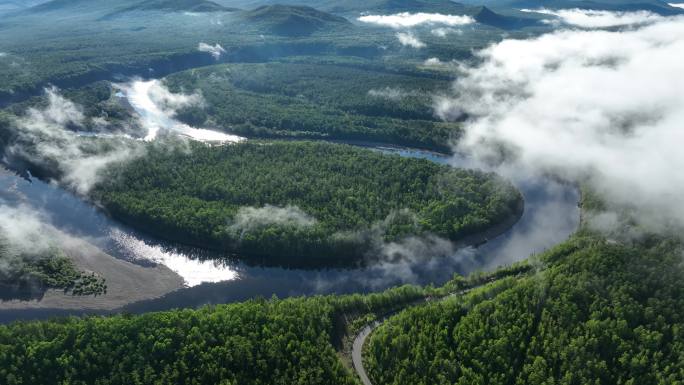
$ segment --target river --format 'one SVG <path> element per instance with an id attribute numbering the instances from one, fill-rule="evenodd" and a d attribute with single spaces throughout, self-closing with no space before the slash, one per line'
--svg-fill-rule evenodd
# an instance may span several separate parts
<path id="1" fill-rule="evenodd" d="M 513 179 L 525 200 L 525 210 L 519 221 L 509 230 L 477 248 L 468 247 L 457 250 L 450 257 L 434 258 L 416 258 L 395 262 L 380 262 L 363 268 L 305 269 L 254 266 L 225 256 L 221 262 L 202 262 L 200 257 L 208 253 L 204 250 L 156 240 L 113 220 L 84 200 L 54 185 L 32 178 L 25 179 L 10 173 L 0 173 L 0 205 L 22 205 L 41 212 L 51 225 L 75 237 L 84 239 L 111 256 L 143 265 L 159 263 L 165 265 L 183 278 L 186 287 L 169 293 L 159 298 L 136 302 L 112 311 L 94 311 L 51 309 L 22 309 L 0 310 L 0 323 L 20 319 L 38 319 L 52 316 L 118 312 L 140 313 L 174 308 L 233 302 L 257 297 L 288 296 L 379 291 L 389 287 L 407 283 L 441 285 L 451 278 L 454 273 L 465 274 L 479 270 L 486 270 L 517 261 L 556 245 L 574 232 L 579 224 L 579 193 L 576 187 L 545 176 Z M 406 157 L 421 158 L 457 167 L 472 167 L 467 158 L 456 156 L 450 157 L 425 151 L 377 146 L 375 150 Z M 153 111 L 152 118 L 159 122 L 160 113 Z M 138 110 L 142 104 L 132 100 L 131 104 Z M 221 133 L 209 133 L 209 138 L 221 137 Z"/>

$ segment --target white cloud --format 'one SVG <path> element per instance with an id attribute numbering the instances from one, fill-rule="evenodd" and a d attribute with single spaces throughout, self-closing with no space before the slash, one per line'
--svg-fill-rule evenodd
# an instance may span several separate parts
<path id="1" fill-rule="evenodd" d="M 77 193 L 85 195 L 100 179 L 104 170 L 111 165 L 144 155 L 144 147 L 141 142 L 119 131 L 120 127 L 113 127 L 99 117 L 89 118 L 84 115 L 82 107 L 63 97 L 56 87 L 45 89 L 45 106 L 28 108 L 24 114 L 13 121 L 17 136 L 2 155 L 8 163 L 25 161 L 36 167 L 49 170 L 57 180 Z M 241 141 L 241 137 L 206 129 L 192 127 L 174 119 L 176 110 L 183 107 L 202 105 L 204 101 L 200 94 L 171 93 L 159 80 L 143 81 L 135 80 L 128 84 L 116 86 L 138 113 L 139 124 L 146 130 L 145 140 L 155 140 L 159 131 L 201 141 L 226 143 Z M 104 133 L 93 133 L 84 131 L 88 123 L 108 132 Z"/>
<path id="2" fill-rule="evenodd" d="M 684 8 L 684 3 L 668 3 L 669 6 L 679 8 Z"/>
<path id="3" fill-rule="evenodd" d="M 274 225 L 290 227 L 307 227 L 312 226 L 316 223 L 316 219 L 305 212 L 298 207 L 294 206 L 279 207 L 268 204 L 262 207 L 241 207 L 238 211 L 229 227 L 230 231 L 241 233 L 248 232 L 266 226 Z"/>
<path id="4" fill-rule="evenodd" d="M 20 272 L 27 262 L 44 255 L 55 246 L 54 239 L 58 233 L 55 228 L 45 223 L 46 217 L 40 210 L 21 204 L 9 206 L 4 200 L 0 198 L 0 275 L 14 275 Z"/>
<path id="5" fill-rule="evenodd" d="M 564 24 L 585 28 L 603 28 L 645 24 L 652 23 L 663 19 L 662 16 L 646 11 L 623 12 L 599 10 L 577 9 L 561 9 L 557 10 L 545 9 L 522 9 L 523 12 L 532 12 L 550 15 L 558 17 L 558 20 L 551 21 L 551 23 L 560 24 L 559 21 Z"/>
<path id="6" fill-rule="evenodd" d="M 456 60 L 447 61 L 443 61 L 436 57 L 426 59 L 423 63 L 423 65 L 430 67 L 453 68 L 458 68 L 459 64 Z"/>
<path id="7" fill-rule="evenodd" d="M 426 46 L 426 44 L 419 40 L 413 33 L 409 32 L 400 32 L 396 34 L 396 35 L 401 45 L 407 46 L 418 49 Z"/>
<path id="8" fill-rule="evenodd" d="M 404 90 L 400 88 L 390 87 L 386 87 L 381 89 L 372 89 L 367 92 L 370 97 L 386 99 L 395 101 L 400 100 L 406 97 L 410 96 L 415 95 L 415 93 Z"/>
<path id="9" fill-rule="evenodd" d="M 379 253 L 383 261 L 415 260 L 421 257 L 425 258 L 425 256 L 434 257 L 443 257 L 453 255 L 456 250 L 454 243 L 446 239 L 431 235 L 426 235 L 421 237 L 415 236 L 410 236 L 398 241 L 384 243 L 380 249 Z"/>
<path id="10" fill-rule="evenodd" d="M 152 82 L 142 83 L 147 87 L 142 87 L 146 92 L 146 94 L 154 104 L 162 109 L 170 116 L 174 116 L 176 110 L 184 107 L 195 106 L 200 106 L 204 105 L 204 99 L 200 93 L 184 94 L 186 93 L 173 93 L 159 81 L 150 81 Z M 135 83 L 139 85 L 141 83 Z"/>
<path id="11" fill-rule="evenodd" d="M 219 44 L 218 43 L 212 46 L 212 45 L 202 42 L 201 41 L 198 45 L 198 51 L 202 52 L 206 52 L 210 54 L 214 57 L 215 60 L 218 60 L 221 56 L 222 54 L 226 53 L 226 50 Z"/>
<path id="12" fill-rule="evenodd" d="M 443 38 L 450 34 L 454 34 L 461 35 L 463 34 L 463 31 L 459 29 L 449 28 L 436 28 L 430 31 L 435 36 Z"/>
<path id="13" fill-rule="evenodd" d="M 476 22 L 472 17 L 463 15 L 449 15 L 434 13 L 414 13 L 404 12 L 391 15 L 367 15 L 359 17 L 358 20 L 362 22 L 384 26 L 397 29 L 415 27 L 421 25 L 442 25 L 455 26 L 469 24 Z"/>
<path id="14" fill-rule="evenodd" d="M 445 63 L 440 60 L 439 58 L 434 57 L 432 58 L 427 59 L 424 61 L 424 65 L 429 66 L 441 66 L 445 64 Z"/>
<path id="15" fill-rule="evenodd" d="M 453 119 L 466 112 L 470 118 L 459 150 L 471 152 L 479 159 L 497 159 L 504 153 L 511 153 L 513 168 L 543 172 L 550 171 L 568 179 L 586 181 L 609 202 L 621 208 L 628 207 L 636 213 L 636 218 L 654 229 L 684 224 L 684 204 L 680 198 L 684 187 L 684 175 L 679 171 L 684 165 L 684 152 L 680 149 L 684 141 L 684 80 L 684 17 L 673 17 L 628 31 L 561 31 L 528 40 L 506 40 L 480 52 L 481 65 L 460 68 L 463 73 L 454 85 L 454 96 L 436 98 L 436 111 L 445 119 Z"/>
<path id="16" fill-rule="evenodd" d="M 33 255 L 38 255 L 48 250 L 53 245 L 49 240 L 55 231 L 52 227 L 45 225 L 46 220 L 43 216 L 44 214 L 32 208 L 21 204 L 15 207 L 5 205 L 0 199 L 0 237 L 6 241 L 10 249 L 10 254 L 16 255 L 20 254 Z M 4 271 L 5 266 L 1 266 L 4 261 L 0 260 L 0 271 Z"/>
<path id="17" fill-rule="evenodd" d="M 7 150 L 6 157 L 28 160 L 59 174 L 61 182 L 81 194 L 86 194 L 94 184 L 98 182 L 102 170 L 110 164 L 120 162 L 139 155 L 140 147 L 126 137 L 111 137 L 105 146 L 96 140 L 81 140 L 77 131 L 83 128 L 86 119 L 80 106 L 61 96 L 55 87 L 44 90 L 48 104 L 43 108 L 29 108 L 26 114 L 15 121 L 18 137 L 15 143 Z"/>

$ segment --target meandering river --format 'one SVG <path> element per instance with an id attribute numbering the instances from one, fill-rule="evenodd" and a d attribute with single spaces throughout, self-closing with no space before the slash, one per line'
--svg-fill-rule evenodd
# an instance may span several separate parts
<path id="1" fill-rule="evenodd" d="M 202 261 L 207 251 L 153 239 L 113 220 L 84 200 L 56 186 L 33 178 L 25 179 L 10 173 L 0 173 L 0 205 L 24 205 L 42 213 L 52 226 L 73 236 L 84 239 L 111 256 L 140 264 L 163 264 L 181 276 L 187 285 L 160 298 L 133 303 L 114 311 L 137 313 L 183 307 L 194 307 L 205 304 L 233 302 L 257 297 L 286 296 L 377 291 L 393 286 L 407 283 L 441 285 L 452 277 L 454 273 L 466 274 L 478 270 L 490 269 L 517 261 L 556 245 L 574 232 L 579 224 L 579 192 L 575 186 L 559 182 L 553 178 L 541 176 L 513 180 L 525 198 L 525 209 L 521 218 L 512 228 L 477 248 L 463 248 L 444 258 L 424 258 L 419 255 L 402 261 L 386 261 L 362 268 L 346 269 L 301 269 L 253 266 L 227 257 L 221 262 Z M 472 167 L 467 158 L 445 156 L 425 151 L 385 147 L 373 147 L 377 150 L 406 157 L 423 158 L 457 167 Z M 46 309 L 14 309 L 0 311 L 0 323 L 18 319 L 41 318 L 58 315 L 83 314 L 82 310 Z M 144 106 L 148 102 L 138 94 L 138 101 L 132 87 L 128 95 L 129 102 L 143 117 L 159 122 L 166 118 L 162 112 Z M 202 132 L 201 136 L 233 140 L 237 138 L 220 133 Z M 179 134 L 191 136 L 185 130 L 194 130 L 186 126 L 179 129 Z"/>

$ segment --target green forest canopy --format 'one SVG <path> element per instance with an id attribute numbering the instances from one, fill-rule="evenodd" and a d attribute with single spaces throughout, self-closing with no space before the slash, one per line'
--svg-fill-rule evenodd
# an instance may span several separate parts
<path id="1" fill-rule="evenodd" d="M 140 316 L 93 317 L 82 319 L 74 318 L 41 322 L 20 322 L 0 327 L 0 376 L 6 385 L 61 384 L 83 385 L 134 384 L 197 384 L 272 385 L 357 384 L 355 377 L 341 364 L 332 343 L 344 315 L 373 312 L 380 313 L 423 297 L 427 291 L 417 287 L 407 286 L 389 290 L 381 294 L 301 298 L 282 300 L 254 300 L 242 303 L 147 314 Z"/>
<path id="2" fill-rule="evenodd" d="M 238 144 L 212 147 L 191 142 L 188 148 L 169 149 L 167 144 L 150 145 L 146 156 L 114 169 L 92 194 L 113 216 L 133 225 L 166 238 L 247 255 L 312 259 L 357 258 L 372 250 L 376 242 L 397 240 L 410 235 L 432 234 L 453 240 L 485 230 L 519 213 L 521 197 L 512 185 L 493 174 L 455 169 L 426 160 L 405 158 L 351 146 L 317 142 L 246 142 Z"/>
<path id="3" fill-rule="evenodd" d="M 262 300 L 190 310 L 178 310 L 134 316 L 75 318 L 38 322 L 20 322 L 0 327 L 0 374 L 8 385 L 59 382 L 73 384 L 169 383 L 188 384 L 358 384 L 352 374 L 342 366 L 334 347 L 343 323 L 385 313 L 398 307 L 409 306 L 373 333 L 367 345 L 365 361 L 374 383 L 401 384 L 676 384 L 684 380 L 684 305 L 680 245 L 657 237 L 633 245 L 619 244 L 585 230 L 531 262 L 537 273 L 505 277 L 462 296 L 436 297 L 449 291 L 407 287 L 393 289 L 381 294 Z M 423 305 L 411 306 L 428 295 L 435 299 Z M 444 287 L 452 291 L 459 286 L 460 278 Z"/>
<path id="4" fill-rule="evenodd" d="M 568 384 L 679 384 L 684 380 L 684 287 L 681 245 L 670 240 L 655 238 L 633 245 L 616 243 L 583 230 L 568 241 L 541 256 L 539 262 L 543 268 L 538 274 L 525 278 L 501 292 L 447 300 L 409 309 L 394 317 L 374 333 L 367 348 L 365 359 L 374 384 L 528 384 L 533 385 Z"/>
<path id="5" fill-rule="evenodd" d="M 445 91 L 451 85 L 449 80 L 415 70 L 412 74 L 393 74 L 382 68 L 364 68 L 330 64 L 310 64 L 302 62 L 281 63 L 225 64 L 186 71 L 167 77 L 165 81 L 176 92 L 200 91 L 206 102 L 203 106 L 188 107 L 179 112 L 178 117 L 187 123 L 198 126 L 213 126 L 247 137 L 285 137 L 363 140 L 399 144 L 450 152 L 449 141 L 460 134 L 459 124 L 440 122 L 432 111 L 433 95 Z"/>

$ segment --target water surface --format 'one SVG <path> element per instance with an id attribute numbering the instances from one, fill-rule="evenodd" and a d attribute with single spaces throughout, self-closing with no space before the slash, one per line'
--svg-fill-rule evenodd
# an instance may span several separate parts
<path id="1" fill-rule="evenodd" d="M 160 298 L 131 304 L 120 310 L 137 313 L 181 307 L 192 307 L 212 303 L 224 303 L 257 297 L 288 296 L 379 291 L 389 287 L 408 283 L 441 285 L 453 277 L 454 273 L 467 274 L 477 270 L 488 270 L 520 260 L 560 243 L 575 231 L 579 223 L 579 193 L 576 187 L 545 176 L 514 177 L 513 182 L 522 193 L 525 201 L 525 210 L 519 221 L 508 231 L 477 248 L 470 247 L 457 250 L 447 257 L 432 258 L 417 255 L 398 261 L 382 261 L 363 268 L 307 269 L 253 266 L 226 255 L 158 240 L 118 223 L 84 200 L 58 187 L 33 178 L 23 179 L 10 173 L 0 173 L 0 205 L 24 205 L 39 213 L 57 229 L 87 241 L 114 257 L 141 264 L 163 264 L 181 276 L 187 287 Z M 168 95 L 158 80 L 140 80 L 119 86 L 117 97 L 128 102 L 147 131 L 145 140 L 154 140 L 160 132 L 164 131 L 197 140 L 213 142 L 236 142 L 244 138 L 210 130 L 193 128 L 176 120 L 163 104 L 164 100 L 169 103 L 183 103 L 184 96 Z M 376 146 L 375 150 L 404 157 L 419 158 L 457 167 L 475 167 L 468 158 L 460 156 L 449 157 L 426 151 Z M 0 311 L 0 322 L 15 319 L 37 318 L 80 313 L 56 309 Z"/>
<path id="2" fill-rule="evenodd" d="M 110 255 L 140 263 L 162 263 L 183 277 L 188 287 L 168 294 L 162 298 L 131 304 L 120 310 L 133 313 L 238 301 L 258 297 L 270 298 L 273 294 L 280 297 L 321 294 L 367 293 L 406 283 L 441 285 L 451 278 L 454 273 L 465 274 L 478 270 L 485 270 L 520 260 L 551 247 L 564 240 L 576 230 L 579 222 L 579 193 L 576 187 L 543 177 L 514 181 L 525 198 L 525 210 L 519 221 L 508 231 L 477 248 L 466 248 L 458 250 L 448 257 L 432 258 L 417 257 L 397 262 L 381 262 L 368 267 L 349 269 L 322 269 L 316 270 L 252 266 L 226 256 L 221 262 L 201 261 L 209 254 L 216 258 L 216 253 L 157 240 L 116 222 L 82 199 L 53 185 L 34 179 L 28 181 L 12 174 L 0 174 L 0 191 L 12 190 L 22 196 L 21 202 L 45 213 L 53 226 L 78 237 L 84 238 Z M 381 147 L 377 150 L 402 156 L 422 158 L 445 164 L 468 165 L 467 159 L 452 158 L 424 151 Z M 21 318 L 42 318 L 54 315 L 73 314 L 65 310 L 0 311 L 0 322 Z M 0 197 L 0 204 L 13 204 L 11 200 Z"/>

